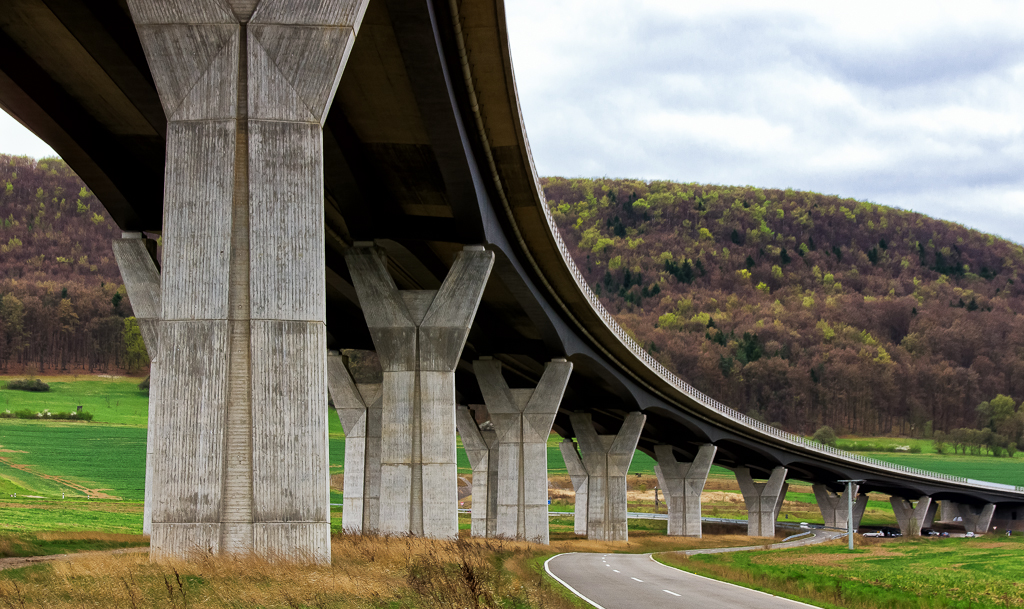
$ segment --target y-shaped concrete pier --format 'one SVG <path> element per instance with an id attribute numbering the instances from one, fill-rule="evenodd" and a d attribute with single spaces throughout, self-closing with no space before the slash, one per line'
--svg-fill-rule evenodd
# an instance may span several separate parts
<path id="1" fill-rule="evenodd" d="M 497 508 L 495 535 L 547 544 L 549 540 L 547 477 L 547 440 L 572 370 L 572 364 L 563 359 L 556 359 L 546 365 L 536 389 L 510 389 L 501 374 L 501 364 L 498 360 L 482 358 L 472 363 L 496 434 L 498 461 L 496 506 Z"/>
<path id="2" fill-rule="evenodd" d="M 824 526 L 838 528 L 847 528 L 848 524 L 849 504 L 849 498 L 846 490 L 837 493 L 832 491 L 824 484 L 813 484 L 812 489 L 823 518 Z M 853 484 L 853 492 L 856 497 L 854 504 L 853 525 L 854 532 L 858 529 L 869 498 L 866 494 L 857 494 L 860 487 L 858 484 Z"/>
<path id="3" fill-rule="evenodd" d="M 327 360 L 328 387 L 345 434 L 343 511 L 342 524 L 344 530 L 353 533 L 369 533 L 377 531 L 379 526 L 380 500 L 382 401 L 382 382 L 380 369 L 358 371 L 354 377 L 346 367 L 343 356 L 336 351 L 330 351 Z"/>
<path id="4" fill-rule="evenodd" d="M 921 536 L 921 530 L 925 523 L 931 508 L 932 500 L 930 496 L 923 496 L 918 499 L 915 506 L 910 501 L 897 496 L 890 496 L 890 502 L 903 536 Z"/>
<path id="5" fill-rule="evenodd" d="M 346 262 L 383 369 L 381 488 L 380 531 L 386 533 L 420 535 L 435 538 L 454 538 L 458 537 L 455 399 L 455 370 L 494 261 L 494 254 L 479 246 L 468 246 L 460 252 L 439 290 L 399 290 L 386 269 L 383 252 L 367 243 L 359 243 L 346 254 Z"/>
<path id="6" fill-rule="evenodd" d="M 587 518 L 586 533 L 588 539 L 607 541 L 628 541 L 628 523 L 626 483 L 625 479 L 647 416 L 636 411 L 627 415 L 617 435 L 597 435 L 589 413 L 571 413 L 570 418 L 582 458 L 571 442 L 563 441 L 561 449 L 571 476 L 576 472 L 585 471 L 587 479 L 585 487 Z M 576 487 L 577 514 L 579 512 L 581 489 Z"/>
<path id="7" fill-rule="evenodd" d="M 775 524 L 783 504 L 788 487 L 786 480 L 787 468 L 780 466 L 773 469 L 767 482 L 754 482 L 748 468 L 737 468 L 735 472 L 748 512 L 748 535 L 758 537 L 773 537 L 775 533 Z"/>
<path id="8" fill-rule="evenodd" d="M 989 532 L 996 507 L 994 503 L 989 503 L 982 506 L 975 506 L 967 504 L 956 504 L 957 511 L 962 520 L 965 530 L 977 534 L 983 534 Z"/>
<path id="9" fill-rule="evenodd" d="M 575 443 L 570 438 L 565 438 L 560 442 L 559 447 L 575 492 L 574 509 L 574 535 L 587 535 L 589 480 L 587 471 L 579 457 L 578 450 Z"/>
<path id="10" fill-rule="evenodd" d="M 667 534 L 671 536 L 683 536 L 702 537 L 701 512 L 701 495 L 717 450 L 713 444 L 705 444 L 700 447 L 692 463 L 677 462 L 672 447 L 667 445 L 656 445 L 654 449 L 658 464 L 655 468 L 659 484 L 665 495 L 668 508 L 668 523 Z"/>
<path id="11" fill-rule="evenodd" d="M 142 233 L 123 233 L 121 239 L 115 239 L 111 245 L 117 263 L 150 359 L 151 377 L 158 364 L 155 358 L 157 354 L 158 324 L 161 313 L 161 294 L 160 273 L 156 260 L 156 241 L 143 238 Z M 149 425 L 147 429 L 147 445 L 143 521 L 143 533 L 149 535 L 152 531 L 153 483 L 153 442 L 152 433 L 155 426 Z M 149 400 L 149 420 L 154 420 L 153 401 Z"/>
<path id="12" fill-rule="evenodd" d="M 456 412 L 457 428 L 473 471 L 473 485 L 471 523 L 471 536 L 493 538 L 496 534 L 498 483 L 498 452 L 497 435 L 493 429 L 481 429 L 467 406 L 458 406 Z"/>
<path id="13" fill-rule="evenodd" d="M 156 369 L 151 380 L 153 460 L 152 558 L 193 552 L 246 553 L 326 562 L 330 559 L 326 417 L 326 353 L 322 127 L 360 24 L 368 0 L 129 0 L 129 5 L 168 124 L 164 193 L 162 300 Z"/>

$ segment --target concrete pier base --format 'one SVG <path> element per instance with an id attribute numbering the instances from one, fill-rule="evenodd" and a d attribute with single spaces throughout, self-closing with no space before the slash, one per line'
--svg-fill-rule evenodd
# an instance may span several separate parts
<path id="1" fill-rule="evenodd" d="M 919 536 L 930 511 L 932 500 L 930 496 L 923 496 L 918 499 L 915 506 L 911 501 L 895 496 L 891 496 L 890 501 L 896 518 L 903 536 Z"/>
<path id="2" fill-rule="evenodd" d="M 661 489 L 663 490 L 668 508 L 668 523 L 667 534 L 671 536 L 683 536 L 702 537 L 701 514 L 701 495 L 717 449 L 713 444 L 704 444 L 699 449 L 692 463 L 677 462 L 671 446 L 663 445 L 655 445 L 655 452 L 658 462 L 655 469 Z"/>
<path id="3" fill-rule="evenodd" d="M 572 364 L 561 358 L 548 363 L 536 389 L 510 389 L 501 374 L 501 363 L 497 360 L 483 358 L 472 363 L 496 434 L 498 460 L 496 536 L 547 544 L 549 540 L 547 461 L 547 440 L 571 373 Z"/>
<path id="4" fill-rule="evenodd" d="M 588 478 L 586 487 L 587 505 L 587 539 L 607 541 L 628 541 L 626 483 L 625 479 L 647 416 L 637 412 L 627 414 L 618 435 L 598 435 L 594 429 L 590 414 L 572 413 L 570 417 L 582 457 L 571 444 L 566 445 L 564 440 L 562 450 L 570 472 L 584 470 Z M 577 508 L 581 491 L 577 490 Z"/>
<path id="5" fill-rule="evenodd" d="M 824 526 L 846 529 L 848 524 L 849 500 L 846 489 L 838 493 L 831 491 L 825 484 L 814 484 L 812 488 L 824 521 Z M 868 501 L 868 496 L 864 494 L 857 494 L 861 485 L 853 484 L 853 492 L 856 496 L 854 507 L 853 527 L 855 532 L 859 527 Z"/>
<path id="6" fill-rule="evenodd" d="M 494 254 L 479 246 L 468 246 L 459 253 L 439 290 L 399 290 L 386 269 L 382 251 L 366 243 L 358 243 L 346 253 L 346 262 L 383 369 L 382 399 L 380 532 L 394 534 L 409 534 L 448 539 L 458 537 L 455 399 L 455 371 L 494 261 Z"/>
<path id="7" fill-rule="evenodd" d="M 457 428 L 473 470 L 473 481 L 471 523 L 471 536 L 493 538 L 496 534 L 498 490 L 498 458 L 497 435 L 493 429 L 481 429 L 475 420 L 469 408 L 465 406 L 458 406 L 456 410 Z"/>
<path id="8" fill-rule="evenodd" d="M 775 525 L 788 489 L 788 484 L 785 480 L 788 472 L 787 468 L 779 466 L 774 468 L 766 482 L 754 482 L 748 468 L 737 468 L 735 472 L 748 512 L 748 535 L 758 537 L 773 537 L 775 533 Z"/>
<path id="9" fill-rule="evenodd" d="M 123 233 L 122 238 L 113 240 L 112 249 L 117 263 L 149 356 L 151 374 L 157 365 L 155 358 L 157 353 L 158 323 L 161 312 L 161 293 L 160 274 L 156 258 L 156 241 L 143 238 L 142 233 Z M 153 463 L 152 452 L 153 442 L 150 436 L 153 426 L 148 426 L 147 431 L 147 444 L 143 523 L 143 534 L 149 535 L 152 531 L 153 484 Z M 153 402 L 149 401 L 149 420 L 154 420 Z"/>
<path id="10" fill-rule="evenodd" d="M 336 351 L 330 351 L 327 358 L 328 387 L 345 434 L 343 513 L 342 526 L 346 532 L 361 534 L 375 532 L 379 529 L 381 452 L 382 398 L 382 382 L 380 370 L 363 370 L 354 379 L 346 367 L 343 357 Z"/>
<path id="11" fill-rule="evenodd" d="M 974 506 L 967 504 L 957 504 L 958 513 L 962 520 L 965 530 L 977 534 L 982 534 L 990 532 L 993 518 L 997 504 L 989 503 L 982 506 Z"/>

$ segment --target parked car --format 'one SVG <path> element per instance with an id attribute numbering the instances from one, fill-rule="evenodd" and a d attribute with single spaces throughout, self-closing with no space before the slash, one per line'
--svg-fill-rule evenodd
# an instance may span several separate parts
<path id="1" fill-rule="evenodd" d="M 885 537 L 899 537 L 903 535 L 900 530 L 896 528 L 892 527 L 883 527 L 881 530 Z"/>
<path id="2" fill-rule="evenodd" d="M 884 533 L 881 531 L 867 531 L 863 533 L 860 534 L 864 537 L 884 537 Z"/>
<path id="3" fill-rule="evenodd" d="M 972 538 L 976 537 L 975 533 L 972 531 L 967 531 L 964 537 L 971 538 Z"/>
<path id="4" fill-rule="evenodd" d="M 936 531 L 935 530 L 926 528 L 927 529 L 922 529 L 922 536 L 940 536 L 940 532 Z"/>

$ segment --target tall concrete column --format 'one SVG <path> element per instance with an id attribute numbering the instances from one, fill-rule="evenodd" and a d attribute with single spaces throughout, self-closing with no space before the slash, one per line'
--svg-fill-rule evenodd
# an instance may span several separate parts
<path id="1" fill-rule="evenodd" d="M 564 359 L 557 359 L 547 364 L 536 389 L 510 389 L 502 376 L 500 361 L 488 358 L 481 358 L 472 364 L 496 433 L 498 449 L 498 477 L 496 535 L 547 544 L 549 540 L 547 461 L 547 440 L 571 373 L 572 364 Z"/>
<path id="2" fill-rule="evenodd" d="M 459 254 L 439 290 L 399 290 L 386 269 L 382 252 L 370 244 L 360 243 L 346 253 L 346 261 L 383 369 L 383 396 L 380 530 L 385 533 L 421 535 L 436 538 L 454 538 L 458 536 L 455 400 L 455 371 L 494 261 L 494 254 L 479 246 L 468 246 Z"/>
<path id="3" fill-rule="evenodd" d="M 480 429 L 468 407 L 459 405 L 456 410 L 457 428 L 473 471 L 473 504 L 471 516 L 471 536 L 493 538 L 496 534 L 498 492 L 498 456 L 497 433 L 492 429 Z"/>
<path id="4" fill-rule="evenodd" d="M 382 386 L 379 369 L 369 373 L 365 372 L 354 378 L 345 365 L 344 358 L 336 351 L 329 351 L 327 359 L 327 374 L 329 391 L 345 434 L 344 489 L 342 526 L 345 531 L 359 534 L 374 532 L 379 529 L 381 452 L 382 399 Z"/>
<path id="5" fill-rule="evenodd" d="M 923 527 L 929 528 L 933 526 L 935 520 L 938 507 L 938 501 L 931 501 L 923 523 Z"/>
<path id="6" fill-rule="evenodd" d="M 575 451 L 566 459 L 576 461 L 573 467 L 585 469 L 588 478 L 587 487 L 587 539 L 607 541 L 628 541 L 628 526 L 626 476 L 647 416 L 637 411 L 627 414 L 618 435 L 597 435 L 590 414 L 572 413 L 570 417 L 581 455 L 574 457 Z"/>
<path id="7" fill-rule="evenodd" d="M 154 421 L 154 497 L 151 557 L 194 552 L 244 552 L 325 562 L 329 560 L 326 352 L 324 261 L 322 127 L 368 0 L 127 0 L 168 122 L 163 230 L 162 309 L 156 371 L 151 380 Z"/>
<path id="8" fill-rule="evenodd" d="M 995 511 L 996 505 L 992 503 L 988 503 L 983 506 L 974 506 L 967 504 L 958 504 L 958 512 L 962 519 L 965 530 L 977 534 L 983 534 L 989 532 Z"/>
<path id="9" fill-rule="evenodd" d="M 565 438 L 559 445 L 560 450 L 573 486 L 575 494 L 574 507 L 574 535 L 588 535 L 587 525 L 589 478 L 585 467 L 579 456 L 576 445 L 571 439 Z"/>
<path id="10" fill-rule="evenodd" d="M 824 521 L 824 526 L 845 529 L 848 524 L 849 500 L 846 489 L 838 493 L 831 491 L 825 484 L 814 484 L 812 488 Z M 855 495 L 853 526 L 855 532 L 859 527 L 868 499 L 867 494 L 857 494 L 861 485 L 853 484 L 853 491 Z"/>
<path id="11" fill-rule="evenodd" d="M 667 534 L 671 536 L 683 536 L 702 537 L 701 512 L 701 495 L 718 447 L 711 444 L 705 444 L 700 447 L 692 463 L 681 463 L 676 460 L 672 447 L 667 445 L 658 445 L 654 447 L 657 463 L 655 469 L 661 489 L 663 490 L 668 508 L 668 525 Z"/>
<path id="12" fill-rule="evenodd" d="M 775 524 L 784 501 L 789 484 L 785 481 L 788 471 L 786 467 L 778 466 L 773 469 L 767 482 L 754 482 L 748 468 L 737 468 L 735 472 L 748 512 L 748 535 L 758 537 L 773 537 L 775 533 Z"/>
<path id="13" fill-rule="evenodd" d="M 931 497 L 927 496 L 923 496 L 918 499 L 915 506 L 910 501 L 897 496 L 891 496 L 890 501 L 896 518 L 903 536 L 920 536 L 922 527 L 927 517 L 932 501 Z"/>
<path id="14" fill-rule="evenodd" d="M 144 238 L 140 232 L 127 232 L 122 234 L 122 238 L 113 240 L 112 249 L 145 344 L 150 360 L 151 377 L 157 365 L 155 358 L 157 353 L 158 323 L 161 313 L 161 296 L 160 273 L 156 259 L 156 241 Z M 152 531 L 153 486 L 152 425 L 148 425 L 143 520 L 143 534 L 150 535 Z M 153 403 L 150 399 L 148 421 L 154 420 Z"/>

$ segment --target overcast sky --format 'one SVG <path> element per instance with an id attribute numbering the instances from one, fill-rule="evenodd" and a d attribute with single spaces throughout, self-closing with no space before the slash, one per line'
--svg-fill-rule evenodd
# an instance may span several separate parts
<path id="1" fill-rule="evenodd" d="M 838 1 L 764 0 L 506 0 L 518 89 L 538 170 L 543 175 L 631 177 L 812 190 L 916 210 L 1024 242 L 1024 28 L 1024 3 L 1014 0 Z M 44 156 L 53 152 L 0 112 L 0 152 Z"/>
<path id="2" fill-rule="evenodd" d="M 518 87 L 533 152 L 541 175 L 631 177 L 812 190 L 920 211 L 1024 242 L 1024 28 L 1024 1 L 914 1 L 902 0 L 842 2 L 803 1 L 687 0 L 510 0 L 505 2 Z"/>

